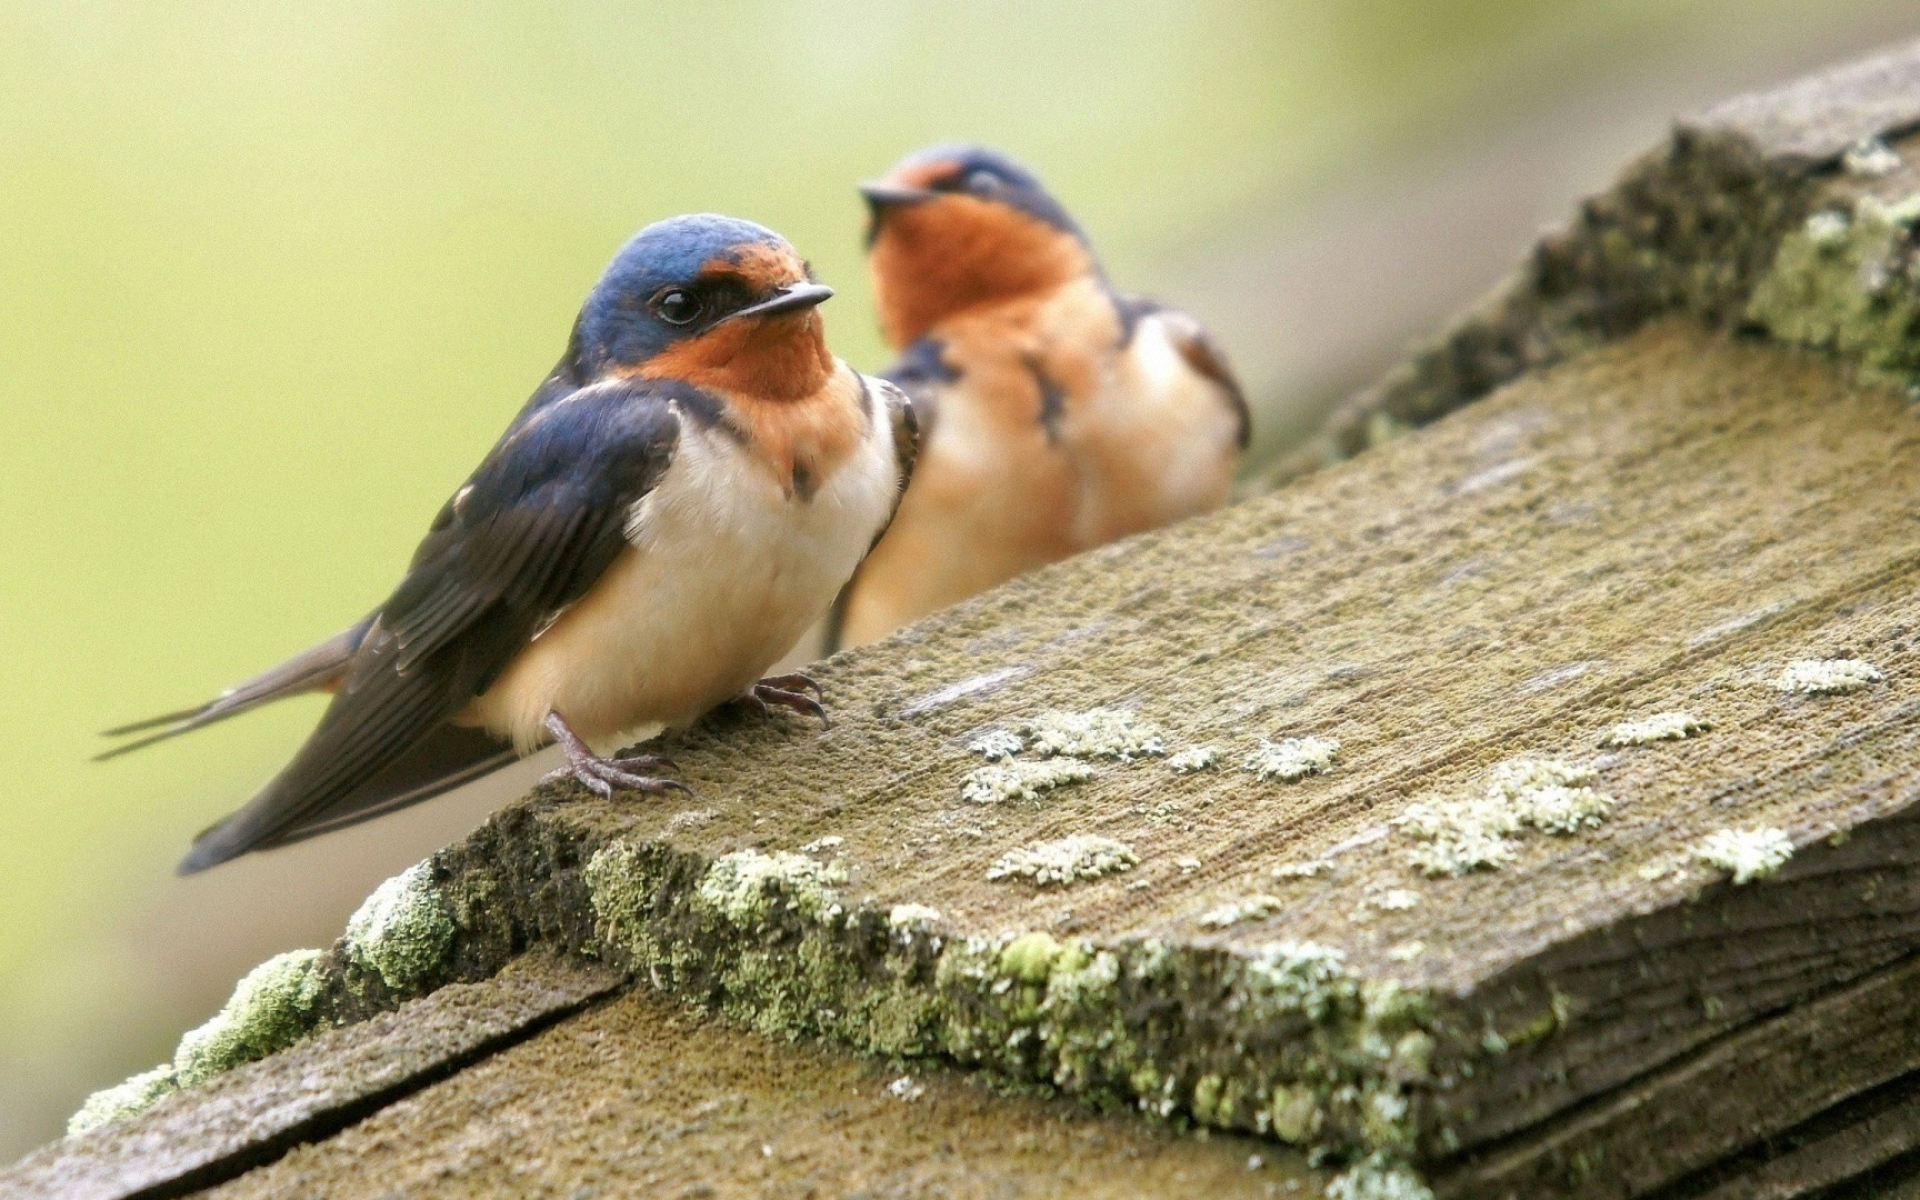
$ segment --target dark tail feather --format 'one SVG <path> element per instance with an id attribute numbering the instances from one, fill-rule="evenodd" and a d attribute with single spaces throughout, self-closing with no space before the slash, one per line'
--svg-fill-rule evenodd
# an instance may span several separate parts
<path id="1" fill-rule="evenodd" d="M 847 610 L 854 584 L 858 577 L 857 573 L 838 593 L 823 622 L 823 641 L 820 653 L 823 658 L 838 652 L 843 646 Z"/>
<path id="2" fill-rule="evenodd" d="M 218 722 L 285 697 L 329 687 L 338 681 L 373 620 L 369 617 L 347 630 L 264 673 L 231 688 L 204 705 L 142 720 L 105 731 L 102 736 L 119 737 L 152 729 L 160 731 L 95 755 L 92 761 L 105 761 Z"/>
<path id="3" fill-rule="evenodd" d="M 307 819 L 279 829 L 263 828 L 264 821 L 273 819 L 277 806 L 267 799 L 281 782 L 278 778 L 254 802 L 200 834 L 178 869 L 179 875 L 193 874 L 249 852 L 303 840 L 432 798 L 507 765 L 518 757 L 512 747 L 477 729 L 443 724 L 396 760 Z"/>

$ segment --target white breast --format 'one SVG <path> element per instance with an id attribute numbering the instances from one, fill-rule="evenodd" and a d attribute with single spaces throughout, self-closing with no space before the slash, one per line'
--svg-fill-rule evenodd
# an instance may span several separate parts
<path id="1" fill-rule="evenodd" d="M 671 465 L 656 487 L 632 507 L 626 529 L 629 546 L 590 591 L 537 638 L 469 712 L 470 717 L 526 750 L 542 742 L 544 717 L 553 710 L 597 748 L 640 726 L 684 724 L 748 688 L 822 617 L 888 518 L 897 494 L 897 469 L 890 423 L 880 412 L 850 459 L 822 480 L 810 499 L 792 495 L 731 436 L 684 417 Z"/>

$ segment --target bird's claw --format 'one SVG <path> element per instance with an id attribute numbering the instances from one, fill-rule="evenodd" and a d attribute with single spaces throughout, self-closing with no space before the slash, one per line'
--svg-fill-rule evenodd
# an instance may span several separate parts
<path id="1" fill-rule="evenodd" d="M 810 691 L 817 700 L 824 701 L 824 691 L 821 685 L 809 675 L 803 672 L 792 672 L 785 674 L 765 678 L 759 681 L 756 687 L 770 687 L 788 692 Z"/>
<path id="2" fill-rule="evenodd" d="M 771 717 L 773 708 L 780 707 L 819 718 L 824 726 L 830 727 L 831 722 L 822 703 L 824 692 L 816 681 L 803 673 L 797 672 L 761 680 L 741 695 L 741 702 L 755 706 L 762 716 Z"/>
<path id="3" fill-rule="evenodd" d="M 681 781 L 644 773 L 659 770 L 678 770 L 677 765 L 670 757 L 655 755 L 608 758 L 597 755 L 556 717 L 551 717 L 548 724 L 564 754 L 567 763 L 542 777 L 542 783 L 567 779 L 575 781 L 601 797 L 610 799 L 617 789 L 656 795 L 676 791 L 693 796 L 693 789 Z"/>

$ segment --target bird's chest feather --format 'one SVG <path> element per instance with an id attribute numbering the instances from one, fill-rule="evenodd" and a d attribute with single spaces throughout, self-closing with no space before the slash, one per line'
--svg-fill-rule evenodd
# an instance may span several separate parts
<path id="1" fill-rule="evenodd" d="M 528 647 L 482 702 L 484 724 L 531 745 L 547 710 L 559 711 L 590 742 L 652 723 L 681 724 L 743 690 L 784 654 L 827 609 L 891 511 L 894 486 L 891 449 L 871 435 L 803 494 L 748 443 L 719 427 L 700 427 L 688 422 L 662 481 L 629 510 L 625 531 L 629 546 L 587 594 Z"/>

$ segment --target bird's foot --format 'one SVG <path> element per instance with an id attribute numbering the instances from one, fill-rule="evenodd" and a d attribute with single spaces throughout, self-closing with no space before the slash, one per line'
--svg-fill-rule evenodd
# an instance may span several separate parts
<path id="1" fill-rule="evenodd" d="M 542 778 L 541 783 L 571 778 L 603 798 L 610 798 L 617 789 L 656 795 L 676 791 L 692 795 L 694 790 L 680 781 L 647 773 L 678 768 L 668 757 L 649 755 L 609 758 L 596 755 L 556 712 L 546 719 L 546 727 L 562 750 L 568 762 Z"/>
<path id="2" fill-rule="evenodd" d="M 824 691 L 818 683 L 805 673 L 795 672 L 763 679 L 750 687 L 740 698 L 739 702 L 754 707 L 764 716 L 770 716 L 776 706 L 819 718 L 825 727 L 831 724 L 823 705 Z"/>

